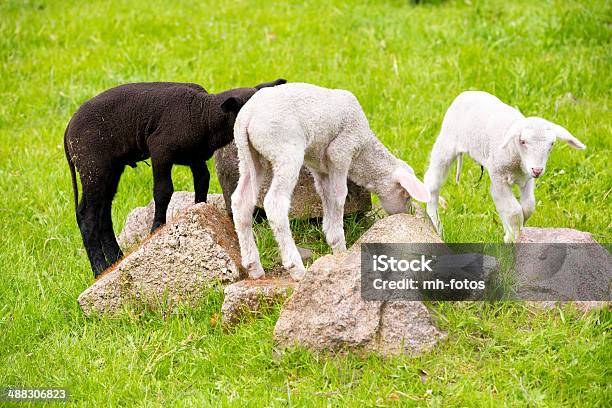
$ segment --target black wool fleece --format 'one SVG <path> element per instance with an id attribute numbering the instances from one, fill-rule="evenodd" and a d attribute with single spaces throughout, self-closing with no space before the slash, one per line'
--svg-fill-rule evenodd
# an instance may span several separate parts
<path id="1" fill-rule="evenodd" d="M 154 180 L 155 215 L 152 231 L 165 223 L 167 209 L 173 190 L 171 171 L 174 164 L 190 166 L 193 176 L 196 203 L 206 201 L 210 177 L 206 164 L 216 150 L 230 143 L 233 138 L 233 128 L 237 113 L 253 94 L 262 88 L 285 84 L 284 78 L 250 88 L 238 88 L 211 95 L 200 85 L 188 83 L 159 82 L 126 84 L 107 90 L 84 103 L 72 117 L 65 132 L 64 146 L 71 173 L 77 220 L 94 275 L 98 275 L 122 256 L 112 228 L 111 205 L 122 173 L 126 165 L 134 167 L 138 161 L 151 158 Z M 82 188 L 82 198 L 79 203 L 75 171 L 79 172 Z"/>

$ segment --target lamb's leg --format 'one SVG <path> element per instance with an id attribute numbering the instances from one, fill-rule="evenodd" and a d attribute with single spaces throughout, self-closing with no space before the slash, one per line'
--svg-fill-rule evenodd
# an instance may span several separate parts
<path id="1" fill-rule="evenodd" d="M 300 170 L 303 162 L 303 150 L 295 149 L 299 151 L 285 151 L 282 158 L 277 158 L 276 162 L 272 164 L 273 172 L 272 182 L 264 200 L 264 208 L 272 230 L 279 247 L 283 266 L 290 274 L 294 280 L 300 280 L 304 275 L 306 271 L 301 258 L 291 234 L 289 220 L 288 216 L 290 207 L 292 194 L 298 179 Z"/>
<path id="2" fill-rule="evenodd" d="M 119 260 L 123 255 L 123 254 L 116 240 L 113 228 L 111 211 L 112 209 L 112 202 L 117 190 L 118 184 L 123 171 L 123 167 L 114 170 L 112 176 L 107 180 L 104 206 L 101 213 L 100 225 L 102 226 L 101 241 L 104 253 L 109 264 L 113 264 Z"/>
<path id="3" fill-rule="evenodd" d="M 173 185 L 171 175 L 172 165 L 169 161 L 156 160 L 152 157 L 152 161 L 154 184 L 154 194 L 155 210 L 154 221 L 151 230 L 152 233 L 166 223 L 166 212 L 173 193 Z"/>
<path id="4" fill-rule="evenodd" d="M 457 155 L 453 146 L 447 144 L 447 138 L 441 134 L 435 143 L 431 152 L 430 163 L 424 177 L 424 183 L 428 189 L 431 195 L 431 199 L 427 204 L 427 212 L 434 226 L 439 234 L 443 235 L 443 227 L 438 215 L 438 205 L 440 189 L 447 177 L 450 168 Z"/>
<path id="5" fill-rule="evenodd" d="M 512 187 L 500 177 L 491 177 L 491 194 L 503 223 L 505 232 L 504 238 L 504 242 L 508 243 L 516 241 L 523 225 L 523 211 L 519 203 L 512 192 Z"/>
<path id="6" fill-rule="evenodd" d="M 100 214 L 103 209 L 104 200 L 102 184 L 104 177 L 92 179 L 86 174 L 81 174 L 82 193 L 82 197 L 76 212 L 77 220 L 85 248 L 95 277 L 101 274 L 110 265 L 106 260 L 100 240 L 101 235 Z"/>
<path id="7" fill-rule="evenodd" d="M 535 206 L 536 204 L 534 191 L 535 187 L 535 181 L 533 178 L 529 177 L 527 181 L 520 186 L 520 195 L 521 193 L 520 201 L 523 213 L 523 218 L 525 223 L 529 219 L 535 210 Z"/>
<path id="8" fill-rule="evenodd" d="M 347 184 L 347 172 L 333 169 L 326 174 L 311 170 L 315 183 L 315 187 L 322 200 L 323 208 L 323 230 L 328 244 L 332 248 L 332 252 L 335 254 L 346 250 L 345 234 L 343 228 L 344 205 L 348 191 Z"/>
<path id="9" fill-rule="evenodd" d="M 231 206 L 233 219 L 240 246 L 242 264 L 251 279 L 257 279 L 264 276 L 264 271 L 260 261 L 259 255 L 252 228 L 253 214 L 264 175 L 262 168 L 258 166 L 257 159 L 253 157 L 254 173 L 249 173 L 241 174 L 235 190 L 231 197 Z M 254 176 L 254 181 L 250 178 Z"/>
<path id="10" fill-rule="evenodd" d="M 201 161 L 194 163 L 190 167 L 192 172 L 194 183 L 195 199 L 195 203 L 206 202 L 209 187 L 210 175 L 209 171 L 207 167 L 206 162 Z"/>

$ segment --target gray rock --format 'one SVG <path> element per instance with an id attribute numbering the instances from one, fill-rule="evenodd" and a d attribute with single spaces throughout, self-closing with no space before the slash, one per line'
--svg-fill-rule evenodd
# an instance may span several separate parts
<path id="1" fill-rule="evenodd" d="M 596 242 L 589 233 L 567 228 L 523 228 L 517 242 L 514 268 L 517 280 L 517 294 L 521 299 L 541 301 L 612 301 L 612 269 L 609 251 Z"/>
<path id="2" fill-rule="evenodd" d="M 258 312 L 264 306 L 269 306 L 279 302 L 284 302 L 289 295 L 296 284 L 290 277 L 274 277 L 257 280 L 243 280 L 232 284 L 226 287 L 224 291 L 224 301 L 222 307 L 222 321 L 224 326 L 229 326 L 238 322 L 242 316 Z"/>
<path id="3" fill-rule="evenodd" d="M 306 168 L 302 167 L 296 187 L 293 194 L 289 217 L 293 219 L 322 218 L 322 204 L 314 186 L 314 182 L 310 173 Z M 237 150 L 234 142 L 216 151 L 214 155 L 216 171 L 223 193 L 227 210 L 231 212 L 231 196 L 237 185 L 239 176 Z M 363 188 L 349 181 L 348 186 L 348 194 L 345 204 L 345 215 L 356 213 L 365 213 L 371 209 L 371 195 Z M 264 164 L 267 174 L 257 202 L 257 207 L 263 210 L 263 199 L 271 181 L 271 172 L 268 165 Z"/>
<path id="4" fill-rule="evenodd" d="M 124 227 L 117 237 L 118 244 L 125 249 L 129 248 L 143 240 L 149 235 L 151 227 L 153 223 L 155 208 L 154 200 L 151 200 L 146 207 L 136 207 L 127 216 Z M 193 192 L 178 191 L 173 194 L 166 213 L 167 218 L 167 222 L 171 222 L 177 215 L 185 209 L 194 205 L 195 195 Z M 222 194 L 209 194 L 207 198 L 207 202 L 216 206 L 222 211 L 225 211 L 225 206 Z"/>
<path id="5" fill-rule="evenodd" d="M 560 243 L 564 244 L 571 243 L 598 244 L 593 238 L 590 233 L 568 228 L 547 228 L 525 227 L 521 229 L 521 233 L 516 243 Z"/>
<path id="6" fill-rule="evenodd" d="M 125 304 L 144 305 L 154 309 L 165 310 L 180 302 L 190 303 L 200 298 L 207 288 L 216 283 L 230 283 L 239 280 L 241 276 L 239 247 L 233 226 L 227 215 L 212 204 L 201 203 L 190 207 L 147 239 L 79 296 L 78 301 L 85 313 L 114 313 Z"/>
<path id="7" fill-rule="evenodd" d="M 395 301 L 393 302 L 383 302 L 378 337 L 378 341 L 368 346 L 370 350 L 379 352 L 384 355 L 415 354 L 432 349 L 446 334 L 442 332 L 432 323 L 430 312 L 422 302 Z"/>
<path id="8" fill-rule="evenodd" d="M 398 214 L 379 220 L 357 242 L 349 251 L 340 254 L 324 256 L 313 263 L 293 294 L 284 305 L 274 331 L 275 340 L 283 347 L 301 345 L 318 350 L 360 349 L 374 351 L 384 355 L 415 354 L 428 350 L 446 335 L 433 325 L 429 311 L 421 302 L 387 301 L 364 301 L 361 296 L 360 283 L 360 243 L 384 242 L 397 243 L 441 243 L 428 218 L 405 214 Z"/>
<path id="9" fill-rule="evenodd" d="M 154 215 L 153 201 L 146 207 L 137 207 L 130 211 L 127 216 L 123 228 L 117 237 L 117 241 L 120 247 L 125 250 L 132 247 L 147 237 L 153 223 Z"/>
<path id="10" fill-rule="evenodd" d="M 366 231 L 354 244 L 350 250 L 358 252 L 360 243 L 444 243 L 435 230 L 429 218 L 424 211 L 415 210 L 415 214 L 398 214 L 386 217 L 379 220 Z"/>
<path id="11" fill-rule="evenodd" d="M 297 247 L 298 251 L 303 262 L 305 262 L 309 261 L 313 258 L 314 254 L 312 250 L 308 248 L 302 247 Z"/>
<path id="12" fill-rule="evenodd" d="M 553 309 L 559 307 L 561 308 L 568 304 L 572 307 L 586 314 L 587 313 L 605 308 L 606 307 L 612 307 L 612 301 L 576 301 L 568 302 L 546 301 L 528 301 L 527 304 L 533 308 L 542 310 L 543 309 Z"/>

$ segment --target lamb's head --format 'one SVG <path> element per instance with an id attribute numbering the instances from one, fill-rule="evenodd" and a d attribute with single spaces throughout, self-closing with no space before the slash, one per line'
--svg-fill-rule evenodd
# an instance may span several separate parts
<path id="1" fill-rule="evenodd" d="M 280 78 L 274 81 L 263 83 L 251 88 L 237 88 L 222 92 L 215 95 L 211 95 L 213 102 L 209 116 L 215 119 L 208 122 L 214 122 L 208 124 L 215 135 L 216 142 L 213 143 L 217 149 L 231 142 L 233 138 L 233 130 L 237 115 L 241 109 L 256 92 L 261 89 L 267 87 L 272 87 L 286 83 L 285 79 Z"/>
<path id="2" fill-rule="evenodd" d="M 252 88 L 238 88 L 229 90 L 218 94 L 218 102 L 219 100 L 221 110 L 232 120 L 232 126 L 238 113 L 244 104 L 260 89 L 268 87 L 272 87 L 286 83 L 285 79 L 280 78 L 271 82 L 262 83 Z"/>
<path id="3" fill-rule="evenodd" d="M 556 139 L 562 140 L 574 148 L 579 149 L 585 149 L 586 146 L 562 127 L 558 125 L 541 118 L 535 117 L 529 117 L 514 123 L 506 133 L 502 148 L 508 148 L 514 145 L 520 156 L 521 160 L 522 171 L 530 176 L 535 178 L 539 177 L 544 173 L 548 157 L 551 150 Z"/>
<path id="4" fill-rule="evenodd" d="M 415 176 L 414 171 L 410 166 L 401 160 L 397 160 L 397 164 L 389 176 L 378 189 L 377 194 L 382 205 L 386 212 L 390 214 L 402 213 L 407 211 L 407 206 L 411 197 L 422 202 L 428 202 L 430 199 L 430 193 L 422 182 Z"/>

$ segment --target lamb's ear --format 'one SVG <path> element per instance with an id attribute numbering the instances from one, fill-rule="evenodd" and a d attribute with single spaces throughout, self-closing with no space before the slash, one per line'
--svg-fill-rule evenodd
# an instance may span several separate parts
<path id="1" fill-rule="evenodd" d="M 255 86 L 255 88 L 259 90 L 263 88 L 269 87 L 273 87 L 279 85 L 285 84 L 288 81 L 284 80 L 286 79 L 280 78 L 276 80 L 271 82 L 262 83 L 258 85 Z"/>
<path id="2" fill-rule="evenodd" d="M 226 113 L 232 112 L 236 113 L 240 110 L 243 105 L 243 104 L 240 100 L 235 97 L 229 97 L 224 101 L 222 102 L 221 106 L 221 110 Z"/>
<path id="3" fill-rule="evenodd" d="M 506 148 L 512 141 L 513 140 L 519 137 L 523 128 L 523 124 L 522 121 L 520 121 L 515 123 L 509 128 L 504 136 L 504 138 L 503 142 L 501 146 L 502 148 Z"/>
<path id="4" fill-rule="evenodd" d="M 557 138 L 565 142 L 575 149 L 580 149 L 582 150 L 586 148 L 584 144 L 572 135 L 566 129 L 559 125 L 554 124 L 554 131 Z"/>
<path id="5" fill-rule="evenodd" d="M 422 202 L 429 202 L 431 198 L 430 194 L 427 188 L 421 181 L 417 179 L 415 175 L 410 173 L 407 169 L 400 167 L 394 171 L 393 176 L 396 181 L 415 199 Z"/>

